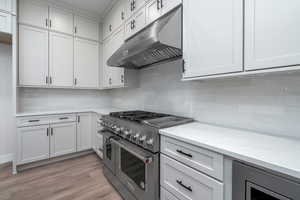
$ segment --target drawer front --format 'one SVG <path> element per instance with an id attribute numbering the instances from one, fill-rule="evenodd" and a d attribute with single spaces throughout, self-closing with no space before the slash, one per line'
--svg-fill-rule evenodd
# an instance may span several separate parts
<path id="1" fill-rule="evenodd" d="M 76 120 L 76 115 L 74 114 L 67 114 L 63 115 L 54 115 L 50 117 L 50 123 L 62 123 L 71 122 L 75 122 Z"/>
<path id="2" fill-rule="evenodd" d="M 163 136 L 161 140 L 161 152 L 197 170 L 222 181 L 223 179 L 223 156 L 219 154 L 200 148 L 180 141 L 167 137 Z"/>
<path id="3" fill-rule="evenodd" d="M 36 126 L 43 125 L 48 125 L 50 122 L 50 118 L 47 116 L 35 116 L 31 117 L 26 117 L 18 118 L 17 121 L 17 126 L 20 127 Z"/>
<path id="4" fill-rule="evenodd" d="M 178 200 L 175 196 L 166 190 L 162 187 L 161 188 L 160 192 L 161 190 L 161 196 L 160 200 Z"/>
<path id="5" fill-rule="evenodd" d="M 201 199 L 206 200 L 223 200 L 223 183 L 220 182 L 203 174 L 176 161 L 175 160 L 164 155 L 161 155 L 161 166 L 160 170 L 161 176 L 161 186 L 175 195 L 178 199 L 185 200 L 197 200 Z"/>
<path id="6" fill-rule="evenodd" d="M 11 15 L 6 13 L 0 12 L 0 32 L 11 34 L 12 30 L 11 32 Z"/>

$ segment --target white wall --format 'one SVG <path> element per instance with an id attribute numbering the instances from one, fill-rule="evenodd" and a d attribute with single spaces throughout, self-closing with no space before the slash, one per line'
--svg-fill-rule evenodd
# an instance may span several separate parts
<path id="1" fill-rule="evenodd" d="M 180 81 L 181 77 L 181 65 L 177 62 L 144 69 L 139 72 L 140 84 L 138 88 L 130 89 L 132 88 L 113 90 L 111 91 L 113 106 L 121 107 L 125 109 L 144 109 L 148 110 L 175 114 L 192 117 L 199 121 L 226 126 L 252 130 L 264 133 L 292 137 L 300 138 L 300 73 L 293 73 L 288 75 L 276 74 L 264 76 L 255 76 L 255 78 L 214 79 L 210 80 L 185 82 Z"/>
<path id="2" fill-rule="evenodd" d="M 12 159 L 13 145 L 13 140 L 14 134 L 13 136 L 14 118 L 13 114 L 12 95 L 12 75 L 11 52 L 11 46 L 2 44 L 0 44 L 0 163 L 7 161 Z"/>
<path id="3" fill-rule="evenodd" d="M 87 90 L 81 90 L 59 89 L 41 89 L 27 88 L 19 89 L 18 98 L 18 112 L 37 111 L 65 110 L 74 109 L 97 108 L 105 107 L 111 105 L 109 97 L 107 91 Z"/>

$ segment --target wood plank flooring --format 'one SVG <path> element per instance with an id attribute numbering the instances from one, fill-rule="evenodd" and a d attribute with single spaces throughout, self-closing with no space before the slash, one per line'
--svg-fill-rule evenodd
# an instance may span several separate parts
<path id="1" fill-rule="evenodd" d="M 123 200 L 109 183 L 103 174 L 102 167 L 103 165 L 101 160 L 94 154 L 89 155 L 53 164 L 24 171 L 15 176 L 11 175 L 11 166 L 0 167 L 0 200 Z"/>

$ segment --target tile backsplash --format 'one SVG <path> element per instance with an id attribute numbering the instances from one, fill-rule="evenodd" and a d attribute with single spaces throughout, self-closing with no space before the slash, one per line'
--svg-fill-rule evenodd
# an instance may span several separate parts
<path id="1" fill-rule="evenodd" d="M 106 91 L 88 90 L 54 89 L 46 89 L 24 88 L 20 88 L 18 94 L 18 112 L 44 111 L 59 110 L 79 109 L 94 108 L 99 108 L 103 107 L 110 106 L 110 99 Z"/>
<path id="2" fill-rule="evenodd" d="M 192 117 L 199 121 L 223 126 L 255 131 L 268 134 L 299 138 L 300 139 L 300 72 L 294 72 L 287 74 L 278 74 L 258 75 L 251 77 L 246 77 L 219 79 L 215 79 L 200 81 L 189 81 L 185 82 L 181 81 L 181 69 L 180 62 L 176 61 L 171 63 L 144 69 L 139 72 L 139 86 L 134 88 L 119 89 L 111 90 L 110 93 L 112 105 L 118 107 L 126 109 L 144 109 L 154 111 L 163 112 Z"/>

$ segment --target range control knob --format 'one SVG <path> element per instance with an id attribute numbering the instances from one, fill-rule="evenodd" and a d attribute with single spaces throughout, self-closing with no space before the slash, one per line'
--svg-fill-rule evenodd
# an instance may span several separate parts
<path id="1" fill-rule="evenodd" d="M 155 139 L 151 138 L 147 140 L 146 143 L 147 145 L 152 146 L 153 146 L 154 140 Z"/>
<path id="2" fill-rule="evenodd" d="M 127 130 L 125 130 L 124 133 L 124 137 L 125 137 L 129 138 L 131 135 L 131 131 Z"/>
<path id="3" fill-rule="evenodd" d="M 141 143 L 145 143 L 143 142 L 148 138 L 145 136 L 146 135 L 142 136 L 139 138 L 139 142 Z"/>
<path id="4" fill-rule="evenodd" d="M 139 138 L 140 134 L 136 133 L 138 134 L 136 134 L 133 136 L 133 140 L 135 140 L 135 141 Z"/>

